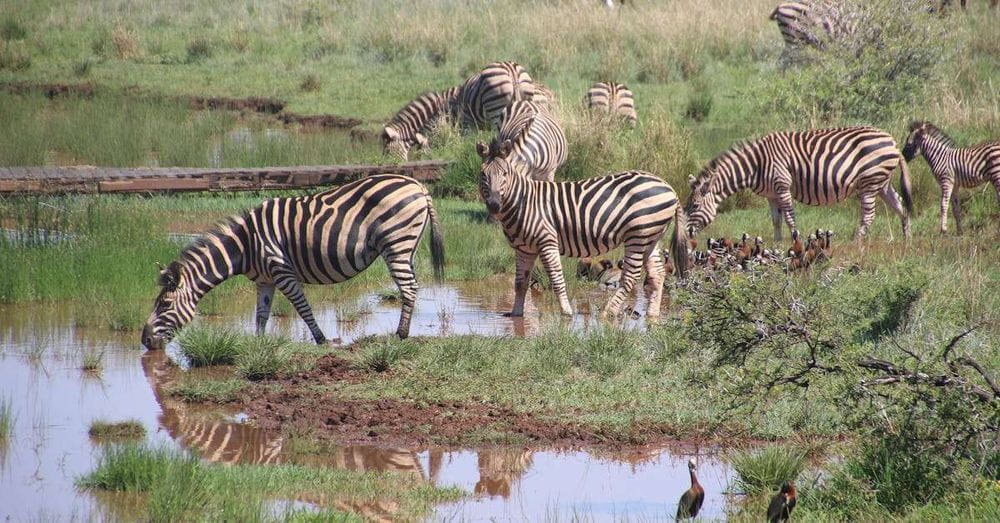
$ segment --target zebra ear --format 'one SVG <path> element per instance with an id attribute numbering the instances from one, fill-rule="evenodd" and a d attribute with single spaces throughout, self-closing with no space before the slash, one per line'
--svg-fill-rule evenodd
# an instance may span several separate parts
<path id="1" fill-rule="evenodd" d="M 393 140 L 398 139 L 399 135 L 398 131 L 394 127 L 386 126 L 383 132 L 383 136 L 388 140 Z"/>
<path id="2" fill-rule="evenodd" d="M 181 265 L 176 260 L 160 272 L 159 285 L 165 288 L 165 290 L 170 291 L 176 290 L 180 281 L 180 273 Z"/>
<path id="3" fill-rule="evenodd" d="M 693 188 L 695 186 L 696 180 L 695 176 L 689 174 L 688 180 L 689 186 Z"/>
<path id="4" fill-rule="evenodd" d="M 513 148 L 513 143 L 509 140 L 504 140 L 501 144 L 497 156 L 500 158 L 505 158 L 509 155 Z"/>
<path id="5" fill-rule="evenodd" d="M 476 146 L 477 152 L 482 159 L 487 159 L 489 155 L 489 149 L 490 149 L 488 145 L 482 142 L 478 142 Z"/>
<path id="6" fill-rule="evenodd" d="M 416 132 L 414 137 L 418 145 L 423 148 L 428 146 L 428 140 L 426 136 L 421 133 L 417 133 Z"/>

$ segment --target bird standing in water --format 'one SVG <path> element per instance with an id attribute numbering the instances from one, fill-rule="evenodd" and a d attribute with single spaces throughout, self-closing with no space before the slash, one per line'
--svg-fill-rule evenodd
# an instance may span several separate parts
<path id="1" fill-rule="evenodd" d="M 789 520 L 790 515 L 796 504 L 796 490 L 793 482 L 789 481 L 785 481 L 782 485 L 780 491 L 772 499 L 767 512 L 767 519 L 769 523 L 774 523 L 785 522 Z"/>
<path id="2" fill-rule="evenodd" d="M 688 463 L 688 466 L 690 474 L 691 486 L 681 497 L 679 503 L 675 520 L 687 519 L 696 517 L 701 507 L 704 500 L 704 490 L 698 481 L 695 470 L 697 465 L 696 458 L 691 458 Z"/>

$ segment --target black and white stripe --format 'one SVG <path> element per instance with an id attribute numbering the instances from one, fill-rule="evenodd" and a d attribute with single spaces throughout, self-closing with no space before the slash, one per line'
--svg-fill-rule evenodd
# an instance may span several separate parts
<path id="1" fill-rule="evenodd" d="M 956 222 L 956 228 L 961 234 L 961 208 L 958 193 L 959 188 L 974 188 L 988 182 L 992 183 L 1000 198 L 1000 141 L 984 142 L 970 147 L 962 148 L 958 147 L 953 140 L 931 123 L 918 121 L 911 124 L 909 128 L 910 132 L 903 150 L 904 158 L 909 161 L 922 154 L 941 187 L 940 222 L 940 232 L 947 232 L 948 220 L 947 216 L 950 203 Z"/>
<path id="2" fill-rule="evenodd" d="M 426 224 L 431 223 L 431 250 L 436 276 L 440 278 L 443 271 L 443 242 L 430 196 L 423 186 L 411 178 L 399 175 L 375 175 L 318 194 L 291 198 L 273 198 L 222 225 L 198 239 L 160 274 L 161 291 L 143 331 L 142 342 L 149 347 L 160 347 L 193 318 L 198 301 L 213 288 L 234 275 L 242 274 L 257 284 L 258 299 L 256 325 L 258 333 L 263 332 L 270 313 L 274 291 L 278 289 L 285 295 L 308 326 L 316 343 L 323 343 L 326 339 L 316 322 L 300 284 L 325 284 L 343 282 L 363 271 L 380 256 L 386 261 L 390 274 L 401 293 L 402 309 L 397 335 L 407 337 L 417 289 L 413 266 L 413 257 Z"/>
<path id="3" fill-rule="evenodd" d="M 512 167 L 518 174 L 542 181 L 554 181 L 555 172 L 567 159 L 567 141 L 563 131 L 550 112 L 540 107 L 534 102 L 516 101 L 505 109 L 503 121 L 498 134 L 498 142 L 509 140 L 512 145 L 511 154 L 508 158 Z"/>
<path id="4" fill-rule="evenodd" d="M 425 133 L 440 119 L 457 118 L 453 110 L 457 108 L 460 89 L 456 86 L 440 92 L 428 92 L 422 94 L 402 108 L 390 121 L 384 128 L 381 137 L 384 152 L 402 161 L 407 160 L 410 149 L 415 146 L 423 147 L 427 146 L 428 141 Z"/>
<path id="5" fill-rule="evenodd" d="M 529 101 L 534 97 L 535 88 L 531 77 L 523 67 L 515 62 L 503 61 L 487 65 L 484 69 L 468 78 L 461 86 L 459 98 L 459 112 L 463 128 L 490 128 L 500 124 L 505 107 L 515 101 L 522 100 Z"/>
<path id="6" fill-rule="evenodd" d="M 671 251 L 681 275 L 687 267 L 687 244 L 683 215 L 677 196 L 669 185 L 650 173 L 632 171 L 575 182 L 552 182 L 536 181 L 517 174 L 508 160 L 513 146 L 509 141 L 495 142 L 488 146 L 481 142 L 476 147 L 483 160 L 480 177 L 480 191 L 489 212 L 501 225 L 507 240 L 516 253 L 515 297 L 511 316 L 522 316 L 529 275 L 536 258 L 540 257 L 564 314 L 572 314 L 562 269 L 560 256 L 583 258 L 602 255 L 619 246 L 625 247 L 622 282 L 603 312 L 604 316 L 617 316 L 626 298 L 632 291 L 643 268 L 647 271 L 646 295 L 649 300 L 647 313 L 651 318 L 658 315 L 665 271 L 657 246 L 672 219 L 676 219 Z"/>
<path id="7" fill-rule="evenodd" d="M 584 101 L 587 108 L 596 111 L 615 115 L 634 127 L 638 121 L 634 103 L 634 96 L 631 90 L 624 84 L 612 82 L 595 82 L 588 91 Z"/>
<path id="8" fill-rule="evenodd" d="M 797 0 L 780 3 L 770 15 L 770 19 L 776 22 L 784 40 L 787 48 L 799 48 L 807 45 L 821 50 L 830 42 L 851 33 L 852 29 L 849 18 L 836 3 L 822 0 Z"/>
<path id="9" fill-rule="evenodd" d="M 880 197 L 901 217 L 905 234 L 909 235 L 909 217 L 912 211 L 909 172 L 892 136 L 881 130 L 869 127 L 851 127 L 797 132 L 776 132 L 737 146 L 717 156 L 704 168 L 697 178 L 691 177 L 691 193 L 686 206 L 691 234 L 702 229 L 713 220 L 722 201 L 739 190 L 748 189 L 770 200 L 775 239 L 780 241 L 782 236 L 781 217 L 792 231 L 795 227 L 793 200 L 810 205 L 831 205 L 857 193 L 861 204 L 861 222 L 854 237 L 865 236 L 874 217 L 876 197 Z M 890 176 L 897 167 L 901 170 L 902 202 L 890 183 Z"/>

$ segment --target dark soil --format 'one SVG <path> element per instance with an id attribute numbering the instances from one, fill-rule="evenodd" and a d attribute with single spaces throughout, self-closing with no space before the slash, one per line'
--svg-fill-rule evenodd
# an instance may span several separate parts
<path id="1" fill-rule="evenodd" d="M 626 432 L 608 431 L 578 423 L 559 421 L 555 417 L 527 414 L 502 405 L 471 401 L 459 402 L 444 401 L 424 403 L 392 399 L 362 400 L 346 400 L 322 386 L 327 384 L 364 381 L 372 375 L 352 368 L 348 362 L 332 354 L 320 359 L 314 369 L 291 377 L 269 381 L 247 397 L 241 408 L 259 427 L 270 430 L 290 430 L 309 433 L 320 440 L 335 440 L 342 443 L 412 446 L 429 445 L 463 445 L 500 442 L 509 442 L 558 447 L 611 447 L 669 442 L 676 442 L 678 435 L 668 427 L 635 424 Z"/>
<path id="2" fill-rule="evenodd" d="M 279 120 L 286 124 L 297 124 L 304 127 L 321 128 L 330 128 L 347 129 L 358 125 L 363 122 L 359 119 L 328 114 L 322 115 L 303 115 L 284 112 L 276 115 Z"/>
<path id="3" fill-rule="evenodd" d="M 1 85 L 3 89 L 13 94 L 19 94 L 40 93 L 51 99 L 59 97 L 70 96 L 89 97 L 93 96 L 95 90 L 95 86 L 89 83 L 73 84 L 41 84 L 19 83 L 6 83 Z"/>
<path id="4" fill-rule="evenodd" d="M 219 97 L 211 97 L 191 96 L 189 98 L 192 108 L 196 110 L 212 109 L 213 110 L 222 110 L 245 111 L 270 114 L 274 114 L 278 113 L 285 107 L 286 103 L 280 100 L 270 98 L 258 97 L 237 98 Z"/>

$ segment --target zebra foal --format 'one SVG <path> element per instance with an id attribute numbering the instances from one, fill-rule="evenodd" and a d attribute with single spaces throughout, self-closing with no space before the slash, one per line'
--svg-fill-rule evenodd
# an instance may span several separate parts
<path id="1" fill-rule="evenodd" d="M 626 298 L 632 291 L 644 266 L 648 276 L 645 291 L 648 299 L 647 316 L 659 316 L 664 274 L 663 262 L 657 247 L 671 220 L 675 220 L 671 251 L 680 274 L 684 275 L 687 265 L 687 242 L 683 213 L 677 196 L 669 185 L 650 173 L 631 171 L 574 182 L 537 181 L 518 174 L 511 163 L 512 142 L 495 140 L 489 145 L 479 142 L 476 150 L 483 159 L 480 176 L 480 192 L 489 212 L 501 225 L 505 236 L 516 254 L 515 295 L 511 316 L 522 316 L 530 271 L 539 256 L 548 274 L 552 288 L 559 298 L 562 314 L 572 314 L 559 255 L 581 258 L 600 256 L 621 245 L 625 247 L 622 284 L 610 299 L 601 315 L 618 316 Z"/>
<path id="2" fill-rule="evenodd" d="M 908 163 L 921 153 L 931 169 L 941 189 L 940 218 L 940 232 L 947 233 L 949 202 L 955 218 L 957 232 L 961 234 L 961 207 L 958 194 L 959 187 L 971 189 L 988 182 L 992 183 L 1000 199 L 1000 141 L 985 142 L 969 147 L 961 148 L 941 130 L 929 122 L 915 121 L 909 127 L 909 134 L 902 152 L 904 158 Z"/>
<path id="3" fill-rule="evenodd" d="M 417 288 L 413 267 L 413 257 L 427 222 L 431 227 L 431 255 L 436 277 L 442 278 L 444 262 L 443 241 L 435 210 L 427 190 L 412 178 L 399 175 L 374 175 L 346 185 L 313 195 L 289 198 L 272 198 L 255 208 L 233 217 L 202 236 L 181 252 L 180 256 L 159 274 L 161 290 L 142 332 L 142 344 L 150 348 L 162 348 L 176 332 L 194 318 L 197 303 L 204 295 L 230 277 L 241 274 L 257 284 L 256 331 L 262 334 L 269 317 L 275 288 L 285 295 L 309 328 L 316 343 L 322 345 L 326 340 L 302 291 L 301 283 L 324 284 L 343 282 L 364 270 L 380 256 L 385 260 L 392 278 L 400 290 L 402 307 L 397 333 L 402 339 L 408 336 Z"/>
<path id="4" fill-rule="evenodd" d="M 873 127 L 848 127 L 797 132 L 776 132 L 736 146 L 716 157 L 696 177 L 690 176 L 691 192 L 686 205 L 690 235 L 701 230 L 714 220 L 721 201 L 738 191 L 748 189 L 768 199 L 771 209 L 775 240 L 782 240 L 781 218 L 792 231 L 796 230 L 793 200 L 810 205 L 829 205 L 839 202 L 856 193 L 861 202 L 861 219 L 854 238 L 864 237 L 874 218 L 876 197 L 880 197 L 900 216 L 905 236 L 909 237 L 912 208 L 909 170 L 891 135 Z M 890 176 L 897 166 L 900 170 L 902 202 L 890 183 Z"/>

